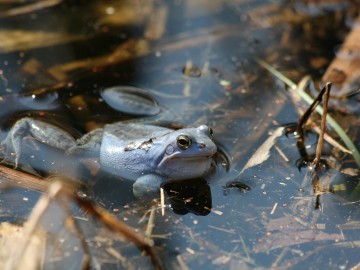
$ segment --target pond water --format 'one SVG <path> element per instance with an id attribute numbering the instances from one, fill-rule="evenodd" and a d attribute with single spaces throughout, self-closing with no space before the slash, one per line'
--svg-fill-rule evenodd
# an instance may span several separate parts
<path id="1" fill-rule="evenodd" d="M 156 250 L 166 268 L 183 269 L 349 269 L 359 264 L 358 258 L 360 215 L 357 189 L 358 169 L 352 157 L 325 143 L 323 157 L 331 165 L 317 174 L 333 191 L 315 197 L 308 167 L 298 167 L 302 157 L 293 133 L 286 133 L 286 127 L 298 121 L 300 108 L 304 111 L 308 105 L 303 101 L 295 99 L 281 82 L 258 64 L 258 59 L 266 61 L 295 81 L 310 73 L 314 79 L 320 79 L 347 31 L 354 7 L 345 3 L 320 6 L 288 1 L 154 1 L 110 1 L 39 1 L 49 3 L 40 9 L 26 4 L 2 3 L 0 38 L 7 41 L 0 46 L 1 139 L 5 138 L 14 123 L 25 116 L 43 120 L 61 127 L 76 138 L 98 127 L 118 121 L 155 124 L 175 128 L 206 124 L 213 129 L 218 150 L 212 171 L 203 179 L 195 179 L 165 184 L 165 215 L 156 204 L 151 236 Z M 63 152 L 30 140 L 25 146 L 22 161 L 44 177 L 55 173 L 82 180 L 89 188 L 89 198 L 114 214 L 120 220 L 142 233 L 150 217 L 149 210 L 155 208 L 150 201 L 135 199 L 132 193 L 132 183 L 104 172 L 94 175 L 75 157 L 64 157 Z M 150 260 L 129 243 L 117 241 L 101 222 L 91 219 L 74 204 L 73 213 L 79 220 L 91 250 L 92 269 L 152 268 Z M 57 237 L 62 246 L 61 250 L 50 240 L 45 268 L 64 267 L 77 270 L 81 264 L 82 252 L 77 239 L 64 224 L 64 212 L 54 204 L 47 212 L 42 222 L 53 239 Z M 37 191 L 21 188 L 0 192 L 0 220 L 18 223 L 26 219 L 40 195 Z M 358 146 L 356 95 L 352 100 L 352 114 L 344 116 L 333 112 Z M 319 135 L 310 127 L 305 136 L 306 151 L 313 157 Z M 257 149 L 268 149 L 268 156 L 253 166 L 247 164 L 252 157 L 261 155 Z M 343 173 L 345 169 L 354 175 Z"/>

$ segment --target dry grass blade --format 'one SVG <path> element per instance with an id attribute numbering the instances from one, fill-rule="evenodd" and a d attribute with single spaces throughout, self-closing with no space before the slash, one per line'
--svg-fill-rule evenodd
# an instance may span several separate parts
<path id="1" fill-rule="evenodd" d="M 151 241 L 151 237 L 153 229 L 155 225 L 154 223 L 155 215 L 155 207 L 153 206 L 150 211 L 150 214 L 147 226 L 145 232 L 145 237 L 146 241 L 150 243 Z"/>
<path id="2" fill-rule="evenodd" d="M 165 197 L 164 190 L 161 186 L 160 191 L 160 199 L 161 211 L 161 215 L 164 216 L 165 214 Z"/>
<path id="3" fill-rule="evenodd" d="M 47 8 L 57 5 L 63 1 L 64 0 L 42 0 L 34 3 L 11 9 L 4 12 L 0 12 L 0 18 L 5 17 L 7 17 L 16 16 L 33 12 Z"/>
<path id="4" fill-rule="evenodd" d="M 31 214 L 28 219 L 25 229 L 23 241 L 19 244 L 19 248 L 18 253 L 14 256 L 10 257 L 5 267 L 6 270 L 16 269 L 16 265 L 22 260 L 27 249 L 31 239 L 40 223 L 41 218 L 43 217 L 51 202 L 61 193 L 63 186 L 61 182 L 52 182 L 49 189 L 39 200 L 33 209 Z M 84 237 L 79 225 L 74 218 L 71 212 L 69 205 L 69 201 L 59 200 L 59 202 L 66 213 L 72 222 L 82 246 L 84 254 L 83 259 L 82 270 L 90 269 L 90 251 Z"/>
<path id="5" fill-rule="evenodd" d="M 360 270 L 360 262 L 354 266 L 349 269 L 351 270 Z"/>
<path id="6" fill-rule="evenodd" d="M 343 146 L 337 141 L 329 135 L 326 132 L 324 135 L 324 140 L 328 142 L 331 145 L 336 148 L 337 148 L 344 153 L 352 155 L 351 154 L 353 153 L 345 147 Z M 322 133 L 321 132 L 321 130 L 319 126 L 315 125 L 316 124 L 312 122 L 311 124 L 311 128 L 318 134 Z"/>
<path id="7" fill-rule="evenodd" d="M 50 201 L 57 195 L 61 188 L 61 183 L 55 183 L 50 187 L 49 192 L 46 196 L 42 196 L 37 203 L 28 219 L 28 222 L 25 229 L 23 241 L 19 245 L 19 249 L 16 255 L 9 258 L 5 266 L 5 270 L 9 270 L 16 269 L 16 266 L 23 257 L 31 238 L 39 224 L 41 218 L 44 214 L 49 205 Z"/>
<path id="8" fill-rule="evenodd" d="M 132 243 L 150 257 L 155 269 L 163 269 L 162 263 L 156 254 L 152 246 L 148 242 L 143 239 L 143 235 L 136 232 L 130 227 L 120 221 L 106 210 L 101 207 L 81 198 L 76 195 L 76 189 L 68 184 L 59 181 L 51 182 L 47 182 L 46 180 L 39 177 L 33 176 L 7 168 L 3 166 L 0 166 L 0 179 L 14 185 L 44 192 L 49 189 L 48 195 L 42 198 L 43 202 L 39 202 L 39 208 L 35 212 L 36 216 L 32 218 L 33 223 L 29 225 L 29 231 L 32 232 L 34 227 L 35 226 L 45 210 L 50 198 L 55 198 L 74 202 L 86 212 L 94 218 L 101 222 L 111 230 L 122 235 L 127 240 Z M 22 249 L 26 249 L 25 245 Z"/>

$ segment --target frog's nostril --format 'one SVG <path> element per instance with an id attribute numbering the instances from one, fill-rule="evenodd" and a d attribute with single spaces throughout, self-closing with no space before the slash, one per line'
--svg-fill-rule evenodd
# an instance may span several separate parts
<path id="1" fill-rule="evenodd" d="M 199 143 L 199 148 L 205 148 L 206 144 L 205 146 L 205 143 Z"/>

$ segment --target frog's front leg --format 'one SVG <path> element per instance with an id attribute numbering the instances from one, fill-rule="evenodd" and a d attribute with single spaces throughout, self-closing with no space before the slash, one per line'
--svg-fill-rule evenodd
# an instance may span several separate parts
<path id="1" fill-rule="evenodd" d="M 149 174 L 141 176 L 137 179 L 133 185 L 133 193 L 135 197 L 139 199 L 140 198 L 156 195 L 159 191 L 161 185 L 164 181 L 164 178 L 158 175 L 154 174 Z"/>
<path id="2" fill-rule="evenodd" d="M 4 152 L 5 156 L 4 161 L 8 163 L 13 163 L 15 168 L 18 166 L 19 161 L 22 149 L 22 145 L 23 139 L 27 137 L 31 137 L 41 142 L 62 150 L 66 150 L 75 146 L 76 145 L 75 140 L 73 137 L 58 127 L 54 125 L 44 122 L 30 118 L 22 118 L 16 122 L 9 132 L 7 136 L 1 143 L 1 147 Z"/>

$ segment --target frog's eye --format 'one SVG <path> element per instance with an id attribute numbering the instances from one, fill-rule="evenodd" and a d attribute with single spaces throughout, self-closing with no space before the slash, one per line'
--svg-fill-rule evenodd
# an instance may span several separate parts
<path id="1" fill-rule="evenodd" d="M 181 149 L 185 150 L 189 148 L 190 147 L 192 142 L 190 138 L 188 136 L 184 135 L 179 135 L 177 138 L 177 146 Z"/>

